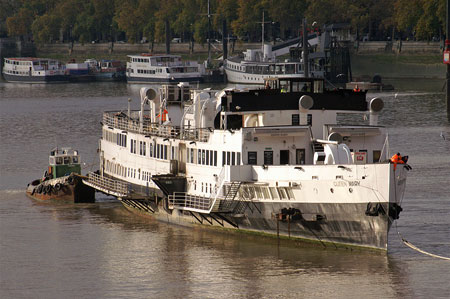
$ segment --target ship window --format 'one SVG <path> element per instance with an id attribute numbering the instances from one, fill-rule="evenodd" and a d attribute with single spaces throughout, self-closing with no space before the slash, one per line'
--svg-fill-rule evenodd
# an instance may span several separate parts
<path id="1" fill-rule="evenodd" d="M 257 152 L 248 152 L 248 163 L 246 164 L 251 165 L 257 165 Z"/>
<path id="2" fill-rule="evenodd" d="M 292 114 L 292 125 L 294 126 L 298 126 L 299 124 L 299 114 Z"/>
<path id="3" fill-rule="evenodd" d="M 270 198 L 269 188 L 267 187 L 263 187 L 261 188 L 263 193 L 264 199 L 270 199 L 271 197 Z"/>
<path id="4" fill-rule="evenodd" d="M 237 158 L 236 165 L 241 165 L 241 154 L 239 151 L 237 154 Z"/>
<path id="5" fill-rule="evenodd" d="M 156 144 L 156 150 L 157 150 L 156 154 L 156 158 L 158 158 L 159 160 L 160 156 L 160 145 L 158 144 Z"/>
<path id="6" fill-rule="evenodd" d="M 236 154 L 237 153 L 233 152 L 232 153 L 231 165 L 236 165 L 235 160 L 236 162 Z"/>
<path id="7" fill-rule="evenodd" d="M 373 153 L 373 163 L 381 162 L 380 161 L 381 155 L 381 151 L 379 150 L 374 150 Z"/>
<path id="8" fill-rule="evenodd" d="M 193 163 L 194 163 L 195 159 L 194 158 L 194 149 L 190 149 L 191 153 L 190 158 L 190 162 Z"/>
<path id="9" fill-rule="evenodd" d="M 273 151 L 264 151 L 264 165 L 273 165 Z"/>
<path id="10" fill-rule="evenodd" d="M 299 165 L 304 165 L 305 163 L 305 149 L 296 149 L 296 164 Z"/>
<path id="11" fill-rule="evenodd" d="M 197 164 L 201 164 L 201 151 L 202 150 L 198 149 L 198 159 Z"/>
<path id="12" fill-rule="evenodd" d="M 275 187 L 269 187 L 270 192 L 272 199 L 279 199 L 279 196 Z"/>
<path id="13" fill-rule="evenodd" d="M 207 150 L 206 151 L 206 163 L 204 164 L 209 165 L 211 165 L 210 161 L 209 157 L 210 158 L 209 152 L 211 151 Z"/>
<path id="14" fill-rule="evenodd" d="M 311 126 L 312 126 L 312 114 L 308 114 L 307 117 L 307 124 Z"/>
<path id="15" fill-rule="evenodd" d="M 214 166 L 217 166 L 217 151 L 214 151 Z"/>
<path id="16" fill-rule="evenodd" d="M 146 156 L 146 142 L 143 142 L 143 155 Z"/>
<path id="17" fill-rule="evenodd" d="M 72 160 L 74 164 L 75 163 L 78 163 L 78 156 L 73 156 Z"/>
<path id="18" fill-rule="evenodd" d="M 167 160 L 167 145 L 164 145 L 164 159 Z"/>
<path id="19" fill-rule="evenodd" d="M 171 146 L 171 159 L 175 159 L 175 153 L 174 146 Z"/>
<path id="20" fill-rule="evenodd" d="M 222 151 L 222 165 L 224 166 L 226 162 L 226 152 Z"/>
<path id="21" fill-rule="evenodd" d="M 153 157 L 153 145 L 150 141 L 149 148 L 149 153 L 150 157 Z"/>
<path id="22" fill-rule="evenodd" d="M 202 155 L 202 159 L 201 164 L 204 165 L 205 165 L 205 150 L 203 150 L 201 151 Z"/>
<path id="23" fill-rule="evenodd" d="M 228 153 L 227 151 L 227 161 L 226 165 L 231 165 L 230 156 L 231 156 L 229 151 Z"/>
<path id="24" fill-rule="evenodd" d="M 287 196 L 286 191 L 284 187 L 278 187 L 277 190 L 279 194 L 281 200 L 282 199 L 287 199 Z"/>
<path id="25" fill-rule="evenodd" d="M 256 194 L 256 198 L 258 199 L 262 199 L 263 197 L 263 196 L 262 192 L 261 187 L 257 186 L 255 186 L 255 189 L 254 187 Z"/>
<path id="26" fill-rule="evenodd" d="M 213 166 L 214 163 L 213 158 L 213 151 L 210 151 L 210 155 L 209 164 L 211 166 Z"/>

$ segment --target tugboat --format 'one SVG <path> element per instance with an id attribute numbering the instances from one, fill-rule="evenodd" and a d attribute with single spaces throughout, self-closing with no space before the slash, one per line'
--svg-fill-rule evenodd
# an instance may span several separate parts
<path id="1" fill-rule="evenodd" d="M 38 200 L 51 200 L 64 201 L 76 203 L 90 203 L 95 202 L 95 190 L 82 182 L 80 158 L 77 151 L 69 148 L 63 148 L 60 150 L 56 148 L 51 151 L 49 158 L 49 167 L 45 172 L 42 179 L 37 179 L 28 184 L 26 191 L 27 195 Z"/>

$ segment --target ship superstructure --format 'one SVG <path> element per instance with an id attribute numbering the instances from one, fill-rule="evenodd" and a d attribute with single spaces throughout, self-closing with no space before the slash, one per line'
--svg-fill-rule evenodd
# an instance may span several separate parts
<path id="1" fill-rule="evenodd" d="M 383 101 L 377 97 L 367 102 L 365 92 L 355 92 L 351 90 L 325 90 L 323 79 L 275 79 L 270 81 L 270 89 L 236 90 L 192 90 L 188 85 L 164 86 L 158 91 L 146 88 L 141 88 L 141 106 L 139 110 L 112 111 L 103 113 L 102 136 L 100 143 L 100 172 L 91 174 L 84 182 L 100 191 L 116 196 L 127 208 L 147 213 L 165 221 L 182 224 L 202 224 L 311 240 L 327 244 L 387 249 L 389 228 L 401 211 L 400 204 L 405 188 L 407 170 L 402 163 L 395 167 L 389 163 L 387 129 L 378 124 L 378 115 L 383 107 Z M 340 115 L 356 117 L 355 124 L 344 124 L 339 121 Z"/>
<path id="2" fill-rule="evenodd" d="M 150 82 L 157 83 L 167 83 L 190 82 L 199 82 L 202 80 L 201 73 L 201 66 L 195 61 L 182 61 L 181 56 L 177 55 L 155 55 L 144 53 L 139 55 L 128 55 L 128 59 L 126 69 L 126 74 L 127 82 L 132 83 L 146 83 Z"/>

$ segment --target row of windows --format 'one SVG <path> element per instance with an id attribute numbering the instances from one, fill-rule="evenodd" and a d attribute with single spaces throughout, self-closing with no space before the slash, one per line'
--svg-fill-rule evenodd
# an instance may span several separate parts
<path id="1" fill-rule="evenodd" d="M 142 74 L 155 74 L 155 70 L 147 70 L 137 69 L 137 73 Z"/>
<path id="2" fill-rule="evenodd" d="M 295 198 L 291 187 L 279 187 L 257 186 L 249 186 L 243 185 L 241 189 L 240 189 L 238 193 L 240 198 L 251 199 L 260 199 L 260 200 L 264 199 L 281 200 L 286 199 L 290 200 Z"/>
<path id="3" fill-rule="evenodd" d="M 27 61 L 22 61 L 12 60 L 6 59 L 5 62 L 5 64 L 22 65 L 31 65 L 32 63 L 33 62 Z"/>
<path id="4" fill-rule="evenodd" d="M 132 58 L 132 60 L 131 58 L 132 62 L 139 62 L 148 63 L 149 61 L 149 59 L 147 58 Z"/>
<path id="5" fill-rule="evenodd" d="M 241 153 L 239 152 L 232 152 L 226 151 L 228 152 L 223 151 L 222 154 L 222 165 L 241 165 Z"/>
<path id="6" fill-rule="evenodd" d="M 251 74 L 293 74 L 298 72 L 297 68 L 297 64 L 275 65 L 251 65 L 243 66 L 232 64 L 231 63 L 227 66 L 231 69 L 237 70 L 238 71 L 242 71 Z"/>
<path id="7" fill-rule="evenodd" d="M 21 75 L 30 75 L 30 72 L 28 71 L 18 71 L 8 70 L 4 70 L 4 73 L 8 74 Z"/>
<path id="8" fill-rule="evenodd" d="M 123 147 L 127 147 L 127 135 L 119 133 L 117 133 L 116 138 L 117 140 L 116 144 Z"/>

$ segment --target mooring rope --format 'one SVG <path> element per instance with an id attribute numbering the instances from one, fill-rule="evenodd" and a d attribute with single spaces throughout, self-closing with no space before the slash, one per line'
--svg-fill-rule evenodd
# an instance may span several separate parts
<path id="1" fill-rule="evenodd" d="M 437 258 L 445 260 L 450 260 L 450 257 L 446 257 L 442 256 L 427 252 L 417 247 L 405 239 L 403 237 L 398 230 L 397 223 L 395 223 L 395 224 L 399 238 L 401 239 L 402 243 L 414 250 L 426 255 L 436 258 Z"/>

